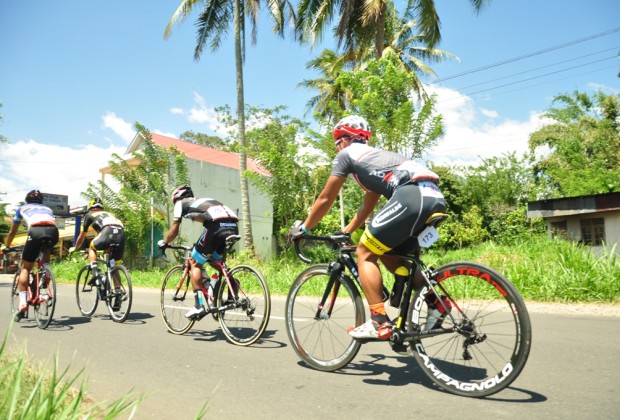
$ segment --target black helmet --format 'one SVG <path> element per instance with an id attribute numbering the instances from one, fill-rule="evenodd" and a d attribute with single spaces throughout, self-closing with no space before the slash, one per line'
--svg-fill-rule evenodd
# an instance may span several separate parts
<path id="1" fill-rule="evenodd" d="M 190 197 L 194 197 L 193 191 L 189 185 L 184 185 L 176 188 L 173 192 L 171 196 L 174 205 L 177 201 L 178 201 L 184 198 Z"/>
<path id="2" fill-rule="evenodd" d="M 43 200 L 43 194 L 38 190 L 32 190 L 26 195 L 25 199 L 25 203 L 37 203 L 42 204 Z"/>
<path id="3" fill-rule="evenodd" d="M 89 203 L 87 211 L 90 211 L 95 208 L 98 208 L 102 210 L 104 209 L 103 205 L 101 204 L 101 200 L 98 198 L 93 198 Z"/>

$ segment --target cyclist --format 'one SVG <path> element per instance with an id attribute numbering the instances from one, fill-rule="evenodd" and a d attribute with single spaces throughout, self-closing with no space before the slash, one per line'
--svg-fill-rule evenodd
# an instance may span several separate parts
<path id="1" fill-rule="evenodd" d="M 26 203 L 18 208 L 13 219 L 13 223 L 7 237 L 6 244 L 9 248 L 13 240 L 22 221 L 26 223 L 28 229 L 27 234 L 28 235 L 22 252 L 18 284 L 19 296 L 19 301 L 18 312 L 15 318 L 20 319 L 24 317 L 28 307 L 27 302 L 27 292 L 29 275 L 39 254 L 42 253 L 42 258 L 45 268 L 49 268 L 50 252 L 53 247 L 58 241 L 59 235 L 52 209 L 42 204 L 43 202 L 43 194 L 38 190 L 32 190 L 26 194 L 25 200 Z M 50 248 L 42 247 L 42 241 L 50 240 L 51 244 Z"/>
<path id="2" fill-rule="evenodd" d="M 331 173 L 324 188 L 314 203 L 305 221 L 297 221 L 289 231 L 289 239 L 296 240 L 315 226 L 329 211 L 348 175 L 352 176 L 366 192 L 360 207 L 348 224 L 343 229 L 343 233 L 350 234 L 362 225 L 369 216 L 382 196 L 388 199 L 387 204 L 380 209 L 366 228 L 359 242 L 356 253 L 361 284 L 370 309 L 370 321 L 348 331 L 353 338 L 389 340 L 392 325 L 386 313 L 383 301 L 383 282 L 378 262 L 379 258 L 389 271 L 397 276 L 408 276 L 408 270 L 399 259 L 383 254 L 401 245 L 406 246 L 414 232 L 420 228 L 432 213 L 446 211 L 444 198 L 437 185 L 439 176 L 413 160 L 396 153 L 371 147 L 367 143 L 372 136 L 368 122 L 360 116 L 352 115 L 344 118 L 335 125 L 332 132 L 338 152 L 333 162 Z"/>
<path id="3" fill-rule="evenodd" d="M 70 252 L 80 248 L 86 237 L 87 232 L 91 226 L 97 233 L 96 237 L 91 241 L 88 250 L 88 257 L 90 264 L 92 275 L 91 284 L 95 284 L 96 280 L 102 276 L 97 264 L 97 250 L 107 250 L 110 246 L 115 245 L 110 256 L 110 266 L 113 267 L 116 261 L 121 261 L 124 255 L 125 239 L 124 226 L 120 220 L 111 213 L 105 210 L 99 198 L 94 198 L 89 203 L 86 216 L 84 218 L 82 230 L 75 243 L 74 247 L 70 248 Z M 112 309 L 116 310 L 120 309 L 122 297 L 118 292 L 112 305 Z M 118 275 L 113 275 L 113 280 L 116 288 L 119 289 L 121 285 Z"/>
<path id="4" fill-rule="evenodd" d="M 204 230 L 192 249 L 190 262 L 191 266 L 190 271 L 192 285 L 195 297 L 195 306 L 184 316 L 194 319 L 201 319 L 207 312 L 204 304 L 206 300 L 202 290 L 202 267 L 208 259 L 219 260 L 224 253 L 226 246 L 225 240 L 229 235 L 238 235 L 238 218 L 235 212 L 222 203 L 212 198 L 195 198 L 190 185 L 184 185 L 176 188 L 173 192 L 171 197 L 174 205 L 173 214 L 173 222 L 163 239 L 157 243 L 161 250 L 177 238 L 182 219 L 187 218 L 195 222 L 202 223 Z"/>

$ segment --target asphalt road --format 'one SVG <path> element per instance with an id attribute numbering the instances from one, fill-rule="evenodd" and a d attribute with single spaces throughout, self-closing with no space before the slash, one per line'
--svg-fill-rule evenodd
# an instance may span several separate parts
<path id="1" fill-rule="evenodd" d="M 112 323 L 105 308 L 100 307 L 90 320 L 81 315 L 75 302 L 73 285 L 59 285 L 59 298 L 53 322 L 47 330 L 39 330 L 32 319 L 14 325 L 9 341 L 11 348 L 25 348 L 28 354 L 50 366 L 57 357 L 60 369 L 67 367 L 73 376 L 83 369 L 90 396 L 97 401 L 111 401 L 129 394 L 142 398 L 135 419 L 192 419 L 206 401 L 209 405 L 206 418 L 301 419 L 369 419 L 386 418 L 479 419 L 483 418 L 570 419 L 617 419 L 620 415 L 620 399 L 617 392 L 620 361 L 620 318 L 616 316 L 586 316 L 577 314 L 531 313 L 533 324 L 533 343 L 529 361 L 521 375 L 509 388 L 487 399 L 473 399 L 454 396 L 437 390 L 418 368 L 413 357 L 393 353 L 385 343 L 366 344 L 352 363 L 340 373 L 325 373 L 306 368 L 290 347 L 283 322 L 284 297 L 272 298 L 272 316 L 264 338 L 248 349 L 229 344 L 212 318 L 202 319 L 187 335 L 179 336 L 168 333 L 159 314 L 158 290 L 134 289 L 134 302 L 129 319 L 123 324 Z M 10 320 L 9 288 L 12 276 L 0 274 L 0 302 L 5 302 L 0 313 L 0 332 L 4 336 Z"/>

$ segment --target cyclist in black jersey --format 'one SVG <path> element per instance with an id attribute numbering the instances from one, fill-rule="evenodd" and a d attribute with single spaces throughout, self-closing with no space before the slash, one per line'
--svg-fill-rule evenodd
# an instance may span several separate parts
<path id="1" fill-rule="evenodd" d="M 70 248 L 70 252 L 81 247 L 86 237 L 87 232 L 91 226 L 97 233 L 96 237 L 91 241 L 88 250 L 88 258 L 90 263 L 92 275 L 91 284 L 95 284 L 101 273 L 97 265 L 97 250 L 107 250 L 110 246 L 115 245 L 110 256 L 110 263 L 113 268 L 116 261 L 121 261 L 124 255 L 125 241 L 125 236 L 124 227 L 121 221 L 109 211 L 105 211 L 100 199 L 96 198 L 89 202 L 87 213 L 84 218 L 82 230 L 75 243 L 74 247 Z M 121 301 L 121 296 L 118 294 L 112 306 L 114 310 L 120 309 Z M 117 273 L 113 271 L 113 280 L 116 287 L 120 287 L 121 283 Z"/>
<path id="2" fill-rule="evenodd" d="M 29 273 L 33 268 L 36 260 L 40 253 L 43 253 L 43 260 L 45 268 L 49 268 L 50 254 L 51 249 L 42 247 L 43 240 L 50 240 L 52 248 L 58 241 L 59 235 L 52 209 L 43 204 L 43 194 L 38 190 L 32 190 L 26 195 L 25 200 L 26 203 L 18 208 L 13 219 L 13 223 L 7 237 L 6 244 L 10 247 L 20 224 L 23 220 L 28 228 L 28 236 L 22 252 L 21 263 L 21 268 L 19 274 L 19 305 L 17 315 L 18 319 L 22 317 L 27 309 L 27 292 Z"/>
<path id="3" fill-rule="evenodd" d="M 195 198 L 191 186 L 183 185 L 174 190 L 171 197 L 174 205 L 172 225 L 162 240 L 158 242 L 159 248 L 164 248 L 178 236 L 181 222 L 183 218 L 187 218 L 195 222 L 202 223 L 204 230 L 195 244 L 191 254 L 191 268 L 190 273 L 195 299 L 195 306 L 185 315 L 189 318 L 200 318 L 207 314 L 205 306 L 206 299 L 202 291 L 202 267 L 208 259 L 220 259 L 224 253 L 226 245 L 225 241 L 228 236 L 238 234 L 238 218 L 235 212 L 222 203 L 212 198 Z"/>
<path id="4" fill-rule="evenodd" d="M 343 233 L 350 234 L 362 225 L 369 216 L 382 196 L 388 199 L 387 204 L 378 211 L 364 231 L 357 248 L 358 269 L 363 290 L 369 304 L 371 319 L 366 323 L 349 330 L 349 334 L 355 338 L 388 339 L 391 333 L 391 324 L 386 314 L 383 299 L 383 282 L 378 262 L 380 258 L 389 271 L 398 276 L 408 276 L 408 267 L 402 266 L 402 261 L 384 254 L 400 245 L 405 244 L 415 231 L 422 227 L 430 214 L 446 209 L 444 198 L 437 185 L 438 175 L 416 162 L 399 154 L 374 148 L 366 144 L 372 135 L 366 119 L 353 115 L 344 118 L 334 126 L 333 135 L 338 152 L 333 162 L 331 174 L 324 188 L 314 203 L 305 221 L 297 221 L 289 232 L 289 237 L 295 240 L 315 226 L 329 211 L 347 177 L 351 175 L 366 192 L 360 207 L 352 219 L 343 229 Z"/>

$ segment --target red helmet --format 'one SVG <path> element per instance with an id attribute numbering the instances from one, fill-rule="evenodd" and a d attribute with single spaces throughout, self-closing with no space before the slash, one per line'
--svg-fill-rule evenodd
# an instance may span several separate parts
<path id="1" fill-rule="evenodd" d="M 352 137 L 356 139 L 366 141 L 371 138 L 371 131 L 368 122 L 362 117 L 355 115 L 350 115 L 340 120 L 335 126 L 333 130 L 333 136 L 337 145 L 342 137 Z"/>
<path id="2" fill-rule="evenodd" d="M 25 199 L 25 203 L 37 203 L 42 204 L 43 200 L 43 194 L 38 190 L 32 190 L 26 195 Z"/>
<path id="3" fill-rule="evenodd" d="M 194 197 L 193 191 L 192 191 L 191 187 L 187 185 L 183 185 L 176 188 L 173 192 L 171 196 L 174 205 L 178 201 L 184 198 L 190 197 Z"/>

